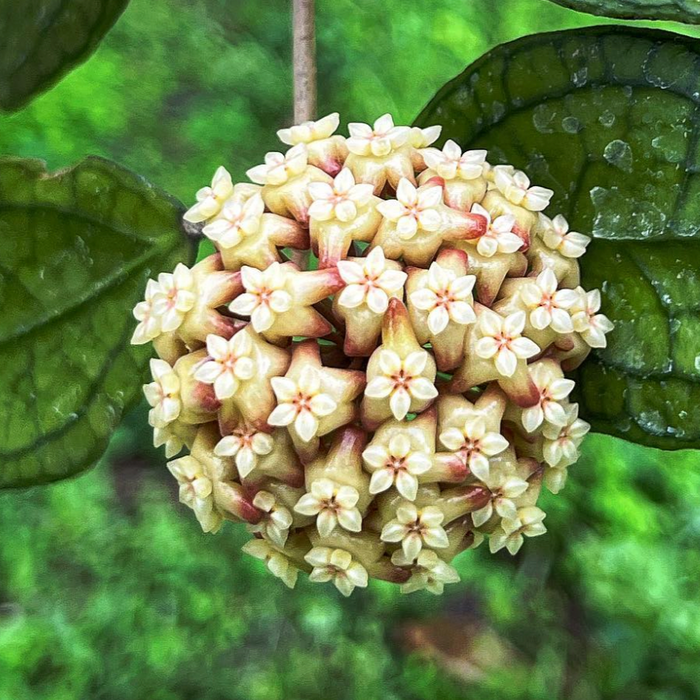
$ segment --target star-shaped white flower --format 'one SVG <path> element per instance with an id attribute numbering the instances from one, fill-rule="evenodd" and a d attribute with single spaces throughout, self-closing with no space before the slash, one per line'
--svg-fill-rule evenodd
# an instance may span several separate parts
<path id="1" fill-rule="evenodd" d="M 551 327 L 556 333 L 569 333 L 573 331 L 572 319 L 569 311 L 579 298 L 576 291 L 569 289 L 557 290 L 558 282 L 556 275 L 551 268 L 545 268 L 536 278 L 526 283 L 520 291 L 520 298 L 527 308 L 530 322 L 535 329 L 542 330 Z"/>
<path id="2" fill-rule="evenodd" d="M 294 507 L 295 511 L 303 515 L 316 516 L 316 526 L 321 537 L 328 537 L 338 525 L 347 530 L 353 532 L 360 532 L 362 528 L 362 518 L 359 510 L 356 506 L 359 500 L 359 492 L 352 486 L 338 484 L 330 479 L 323 478 L 312 481 L 309 493 L 302 496 Z"/>
<path id="3" fill-rule="evenodd" d="M 446 181 L 457 179 L 466 180 L 472 180 L 482 176 L 487 150 L 468 150 L 463 153 L 460 146 L 454 140 L 447 140 L 442 150 L 435 148 L 423 149 L 421 153 L 427 166 Z"/>
<path id="4" fill-rule="evenodd" d="M 269 434 L 250 428 L 235 428 L 231 434 L 224 437 L 218 442 L 214 450 L 216 456 L 230 456 L 235 457 L 235 463 L 240 477 L 245 478 L 254 470 L 260 457 L 270 454 L 274 446 L 273 438 Z"/>
<path id="5" fill-rule="evenodd" d="M 222 166 L 216 170 L 210 187 L 201 188 L 196 195 L 197 203 L 193 206 L 184 214 L 183 218 L 189 222 L 196 223 L 211 219 L 219 214 L 225 202 L 233 193 L 233 186 L 230 173 Z"/>
<path id="6" fill-rule="evenodd" d="M 367 205 L 373 197 L 373 186 L 369 184 L 356 184 L 351 170 L 345 167 L 335 178 L 332 185 L 324 182 L 313 182 L 309 184 L 308 191 L 313 201 L 309 208 L 308 214 L 310 219 L 318 221 L 329 221 L 335 219 L 344 223 L 353 221 L 358 216 L 358 209 Z"/>
<path id="7" fill-rule="evenodd" d="M 167 466 L 169 470 L 177 480 L 179 484 L 179 501 L 193 510 L 204 532 L 218 532 L 223 522 L 223 518 L 214 505 L 212 482 L 203 471 L 201 463 L 189 455 L 169 462 Z"/>
<path id="8" fill-rule="evenodd" d="M 392 413 L 397 420 L 403 419 L 409 411 L 412 397 L 421 400 L 429 400 L 435 398 L 438 393 L 433 383 L 422 375 L 428 359 L 428 353 L 424 350 L 420 350 L 410 353 L 404 360 L 394 351 L 384 347 L 380 352 L 379 359 L 379 367 L 381 374 L 370 381 L 365 389 L 365 395 L 371 398 L 383 398 L 390 397 L 390 406 Z"/>
<path id="9" fill-rule="evenodd" d="M 348 150 L 355 155 L 380 157 L 387 156 L 393 151 L 402 146 L 408 141 L 410 134 L 410 127 L 398 127 L 394 125 L 393 119 L 390 114 L 386 114 L 376 120 L 372 126 L 362 123 L 351 123 L 347 125 L 351 137 L 347 139 Z"/>
<path id="10" fill-rule="evenodd" d="M 524 536 L 533 537 L 546 533 L 546 528 L 542 522 L 547 515 L 541 509 L 535 506 L 520 508 L 515 519 L 504 518 L 501 522 L 501 529 L 493 533 L 489 539 L 489 546 L 491 553 L 495 553 L 505 546 L 512 556 L 518 553 L 524 542 Z"/>
<path id="11" fill-rule="evenodd" d="M 605 348 L 607 344 L 605 334 L 614 329 L 614 324 L 603 314 L 598 314 L 601 304 L 601 297 L 599 289 L 586 292 L 581 288 L 577 288 L 577 298 L 570 310 L 574 330 L 578 332 L 589 346 L 595 348 Z"/>
<path id="12" fill-rule="evenodd" d="M 163 447 L 165 448 L 165 455 L 167 459 L 171 459 L 181 452 L 185 445 L 181 437 L 172 430 L 171 423 L 162 428 L 155 427 L 153 434 L 153 444 L 156 449 Z"/>
<path id="13" fill-rule="evenodd" d="M 493 219 L 488 211 L 478 203 L 473 203 L 470 213 L 482 215 L 487 221 L 486 233 L 477 240 L 477 252 L 484 257 L 491 257 L 497 253 L 509 254 L 517 251 L 523 246 L 523 240 L 512 231 L 516 223 L 514 215 L 504 214 Z"/>
<path id="14" fill-rule="evenodd" d="M 252 556 L 265 562 L 268 569 L 275 577 L 280 578 L 290 590 L 295 586 L 298 576 L 298 570 L 286 555 L 274 547 L 271 543 L 261 539 L 254 538 L 243 545 L 242 551 Z"/>
<path id="15" fill-rule="evenodd" d="M 419 554 L 413 567 L 413 572 L 409 581 L 401 585 L 401 592 L 405 594 L 421 590 L 426 590 L 436 595 L 442 595 L 445 584 L 460 582 L 460 577 L 456 570 L 440 558 L 437 553 L 431 550 L 422 550 Z M 401 549 L 392 554 L 391 562 L 398 566 L 412 565 Z"/>
<path id="16" fill-rule="evenodd" d="M 415 127 L 411 127 L 408 140 L 409 145 L 416 149 L 425 149 L 436 141 L 440 136 L 442 129 L 442 125 L 434 125 L 426 128 Z"/>
<path id="17" fill-rule="evenodd" d="M 272 387 L 276 395 L 278 404 L 268 418 L 268 424 L 278 426 L 287 426 L 293 424 L 300 438 L 307 442 L 317 435 L 319 424 L 319 419 L 332 413 L 337 409 L 337 404 L 329 394 L 322 392 L 319 374 L 313 367 L 307 366 L 302 371 L 298 381 L 285 377 L 273 377 L 271 381 Z"/>
<path id="18" fill-rule="evenodd" d="M 192 271 L 180 262 L 172 273 L 161 273 L 158 277 L 158 290 L 154 293 L 152 311 L 160 319 L 161 331 L 165 333 L 176 330 L 182 323 L 187 312 L 192 309 L 196 301 L 196 290 L 194 278 Z"/>
<path id="19" fill-rule="evenodd" d="M 161 321 L 159 316 L 155 312 L 153 308 L 153 304 L 156 293 L 159 291 L 159 285 L 155 280 L 149 279 L 146 286 L 145 297 L 144 301 L 139 302 L 133 309 L 133 316 L 138 322 L 131 339 L 131 343 L 137 345 L 144 344 L 151 341 L 161 333 Z"/>
<path id="20" fill-rule="evenodd" d="M 372 472 L 369 489 L 371 495 L 383 492 L 394 486 L 401 495 L 409 501 L 414 501 L 417 495 L 418 485 L 418 476 L 428 471 L 431 467 L 431 459 L 427 453 L 412 449 L 411 443 L 408 437 L 402 434 L 396 434 L 390 440 L 388 446 L 380 445 L 371 445 L 365 449 L 362 455 L 367 467 L 368 471 Z"/>
<path id="21" fill-rule="evenodd" d="M 305 144 L 300 144 L 288 150 L 286 154 L 278 152 L 267 152 L 264 164 L 249 169 L 246 174 L 252 182 L 262 185 L 282 185 L 292 178 L 304 172 L 308 164 L 308 154 Z"/>
<path id="22" fill-rule="evenodd" d="M 285 280 L 282 274 L 280 263 L 275 262 L 263 271 L 243 265 L 241 272 L 241 279 L 246 292 L 233 300 L 228 308 L 234 313 L 249 316 L 255 332 L 263 332 L 269 329 L 273 324 L 277 315 L 288 311 L 292 305 L 292 295 L 284 289 L 285 285 Z"/>
<path id="23" fill-rule="evenodd" d="M 368 573 L 364 566 L 353 558 L 349 552 L 341 549 L 334 549 L 330 547 L 319 546 L 312 549 L 305 555 L 305 559 L 313 568 L 308 580 L 324 583 L 332 580 L 338 591 L 345 597 L 350 596 L 355 587 L 365 588 L 368 584 Z"/>
<path id="24" fill-rule="evenodd" d="M 144 385 L 143 390 L 149 404 L 152 408 L 149 412 L 149 424 L 155 428 L 162 428 L 178 418 L 182 409 L 182 403 L 180 397 L 180 379 L 167 362 L 160 359 L 151 359 L 149 365 L 154 382 Z"/>
<path id="25" fill-rule="evenodd" d="M 564 425 L 545 424 L 542 431 L 544 436 L 543 455 L 547 464 L 556 468 L 563 468 L 575 463 L 579 457 L 578 449 L 591 427 L 588 423 L 578 417 L 578 404 L 572 404 L 566 408 L 566 421 Z"/>
<path id="26" fill-rule="evenodd" d="M 476 477 L 483 481 L 489 478 L 490 470 L 490 458 L 499 454 L 508 448 L 508 442 L 500 433 L 492 432 L 487 432 L 485 419 L 481 415 L 475 413 L 466 419 L 462 430 L 454 427 L 444 430 L 439 436 L 440 442 L 449 450 L 458 454 Z"/>
<path id="27" fill-rule="evenodd" d="M 224 205 L 221 215 L 203 228 L 204 235 L 224 249 L 234 248 L 247 236 L 253 235 L 259 231 L 265 206 L 262 198 L 258 193 L 243 202 L 232 201 Z"/>
<path id="28" fill-rule="evenodd" d="M 282 142 L 291 146 L 295 146 L 299 144 L 307 144 L 328 138 L 333 135 L 339 125 L 339 113 L 335 112 L 315 121 L 306 121 L 288 128 L 281 129 L 277 131 L 277 136 Z"/>
<path id="29" fill-rule="evenodd" d="M 293 520 L 292 515 L 288 508 L 279 504 L 275 496 L 270 491 L 260 490 L 253 499 L 253 505 L 265 514 L 259 523 L 248 527 L 251 532 L 259 532 L 280 548 L 285 546 Z"/>
<path id="30" fill-rule="evenodd" d="M 396 223 L 396 229 L 400 238 L 407 240 L 413 238 L 420 230 L 429 231 L 435 231 L 441 226 L 441 216 L 437 207 L 443 202 L 443 191 L 441 186 L 430 186 L 426 188 L 417 189 L 408 179 L 402 177 L 398 186 L 395 200 L 387 200 L 380 202 L 377 206 L 377 210 L 388 220 Z"/>
<path id="31" fill-rule="evenodd" d="M 586 235 L 573 231 L 569 231 L 569 225 L 566 219 L 561 215 L 557 215 L 551 222 L 551 226 L 547 226 L 543 235 L 544 243 L 551 249 L 557 251 L 566 258 L 576 258 L 580 257 L 584 254 L 591 239 Z"/>
<path id="32" fill-rule="evenodd" d="M 521 206 L 531 211 L 542 211 L 547 207 L 553 194 L 553 190 L 537 186 L 530 186 L 530 179 L 521 171 L 515 170 L 507 166 L 494 166 L 494 184 L 507 200 L 516 205 Z"/>
<path id="33" fill-rule="evenodd" d="M 504 318 L 494 313 L 482 313 L 478 320 L 479 330 L 482 336 L 476 343 L 475 352 L 481 359 L 492 359 L 498 372 L 503 376 L 510 377 L 515 373 L 518 359 L 527 359 L 539 353 L 540 349 L 533 341 L 521 335 L 525 325 L 526 319 L 525 312 L 517 311 Z"/>
<path id="34" fill-rule="evenodd" d="M 566 407 L 562 402 L 568 397 L 575 385 L 575 381 L 565 378 L 555 376 L 541 364 L 536 363 L 530 367 L 530 375 L 540 394 L 539 403 L 523 410 L 522 415 L 522 425 L 530 434 L 538 429 L 545 420 L 549 423 L 559 426 L 565 425 L 567 420 Z"/>
<path id="35" fill-rule="evenodd" d="M 410 301 L 416 308 L 428 312 L 428 327 L 431 333 L 436 335 L 444 331 L 451 321 L 460 325 L 466 325 L 474 322 L 476 318 L 473 308 L 472 290 L 477 278 L 473 275 L 459 276 L 454 272 L 440 266 L 437 262 L 433 262 L 429 269 L 427 280 L 427 286 L 414 292 L 410 296 Z"/>
<path id="36" fill-rule="evenodd" d="M 484 482 L 491 492 L 491 498 L 485 506 L 471 514 L 472 521 L 475 527 L 482 527 L 492 516 L 495 511 L 499 517 L 513 520 L 517 518 L 517 507 L 514 500 L 523 494 L 528 488 L 528 482 L 518 476 L 499 470 L 498 473 L 490 475 Z"/>
<path id="37" fill-rule="evenodd" d="M 237 332 L 230 340 L 211 334 L 206 337 L 206 346 L 209 357 L 201 364 L 197 368 L 194 373 L 195 379 L 207 384 L 213 384 L 216 398 L 222 401 L 231 397 L 236 393 L 241 382 L 245 382 L 253 377 L 255 368 L 251 355 L 253 348 L 252 341 L 246 330 Z"/>
<path id="38" fill-rule="evenodd" d="M 404 286 L 407 276 L 405 272 L 393 269 L 387 269 L 386 259 L 381 247 L 376 247 L 369 253 L 362 263 L 348 260 L 339 261 L 337 267 L 341 277 L 346 285 L 339 295 L 338 304 L 347 308 L 356 308 L 365 303 L 373 313 L 383 314 L 387 309 L 390 296 L 396 296 Z"/>
<path id="39" fill-rule="evenodd" d="M 397 507 L 396 518 L 387 523 L 383 528 L 381 534 L 381 539 L 386 542 L 400 542 L 406 561 L 411 562 L 415 561 L 424 546 L 435 548 L 446 548 L 449 543 L 446 532 L 442 526 L 444 514 L 437 506 L 427 506 L 419 510 L 414 503 L 404 502 Z"/>

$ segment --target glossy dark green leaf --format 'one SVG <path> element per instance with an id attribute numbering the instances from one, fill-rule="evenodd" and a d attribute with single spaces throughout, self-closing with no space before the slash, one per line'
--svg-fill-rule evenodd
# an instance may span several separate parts
<path id="1" fill-rule="evenodd" d="M 191 257 L 192 251 L 180 228 L 182 208 L 179 203 L 127 170 L 103 160 L 91 157 L 68 170 L 49 176 L 40 160 L 0 159 L 0 391 L 0 487 L 23 486 L 60 479 L 87 468 L 99 458 L 124 411 L 139 397 L 150 349 L 128 344 L 136 323 L 130 311 L 143 294 L 146 279 Z"/>
<path id="2" fill-rule="evenodd" d="M 16 110 L 88 57 L 115 22 L 128 4 L 128 0 L 5 0 L 0 3 L 0 109 L 8 111 Z"/>
<path id="3" fill-rule="evenodd" d="M 695 24 L 700 23 L 700 0 L 551 0 L 558 4 L 571 9 L 596 15 L 623 19 L 666 20 Z"/>
<path id="4" fill-rule="evenodd" d="M 418 118 L 417 124 L 444 124 L 443 138 L 453 138 L 463 146 L 489 148 L 491 162 L 509 162 L 525 170 L 534 182 L 556 190 L 549 212 L 564 214 L 576 229 L 595 237 L 582 261 L 584 286 L 603 289 L 603 310 L 616 324 L 607 349 L 593 354 L 580 373 L 582 413 L 597 430 L 661 448 L 700 447 L 700 43 L 665 32 L 617 27 L 592 28 L 532 36 L 495 49 L 443 88 Z"/>

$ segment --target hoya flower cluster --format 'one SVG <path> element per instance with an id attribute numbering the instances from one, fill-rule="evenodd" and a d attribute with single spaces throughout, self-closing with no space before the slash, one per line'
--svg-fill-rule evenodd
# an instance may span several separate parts
<path id="1" fill-rule="evenodd" d="M 349 124 L 349 138 L 337 134 L 338 114 L 278 132 L 288 151 L 268 153 L 264 163 L 247 171 L 251 182 L 234 184 L 222 166 L 184 218 L 201 226 L 218 251 L 189 269 L 182 265 L 148 283 L 145 300 L 137 305 L 134 344 L 152 341 L 160 358 L 151 362 L 153 381 L 145 387 L 157 447 L 163 444 L 183 502 L 193 510 L 205 532 L 218 532 L 224 520 L 246 523 L 253 537 L 243 548 L 292 588 L 302 570 L 315 582 L 331 582 L 346 596 L 373 577 L 400 584 L 405 592 L 425 589 L 438 594 L 459 576 L 450 563 L 457 554 L 486 540 L 491 551 L 518 552 L 525 537 L 543 534 L 545 514 L 537 505 L 542 485 L 558 493 L 588 428 L 568 398 L 575 384 L 563 374 L 579 365 L 593 347 L 604 347 L 611 324 L 599 311 L 600 295 L 580 288 L 578 260 L 590 239 L 570 230 L 563 217 L 543 214 L 552 194 L 509 166 L 490 166 L 483 150 L 464 151 L 452 140 L 435 149 L 441 128 L 396 127 L 388 114 L 371 125 Z"/>

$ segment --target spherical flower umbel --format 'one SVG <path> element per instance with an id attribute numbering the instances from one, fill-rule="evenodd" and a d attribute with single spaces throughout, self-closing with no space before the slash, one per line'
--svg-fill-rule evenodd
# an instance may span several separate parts
<path id="1" fill-rule="evenodd" d="M 539 493 L 562 491 L 590 427 L 572 401 L 574 380 L 565 375 L 598 348 L 605 348 L 614 324 L 601 312 L 602 293 L 580 287 L 579 261 L 591 238 L 570 229 L 565 217 L 544 214 L 553 193 L 511 166 L 489 164 L 485 150 L 465 150 L 452 139 L 437 143 L 442 128 L 399 126 L 387 113 L 370 124 L 350 123 L 346 138 L 337 113 L 278 130 L 283 147 L 246 172 L 252 182 L 233 183 L 227 169 L 220 167 L 183 218 L 199 225 L 217 251 L 190 268 L 181 263 L 171 272 L 154 271 L 134 312 L 133 344 L 152 342 L 158 357 L 150 362 L 152 378 L 144 387 L 155 446 L 163 446 L 183 504 L 192 510 L 204 533 L 217 533 L 227 521 L 245 527 L 251 538 L 242 548 L 292 589 L 300 572 L 319 585 L 332 583 L 344 597 L 376 578 L 398 584 L 403 592 L 442 593 L 446 584 L 459 584 L 454 557 L 486 540 L 492 553 L 517 554 L 527 538 L 546 534 Z"/>

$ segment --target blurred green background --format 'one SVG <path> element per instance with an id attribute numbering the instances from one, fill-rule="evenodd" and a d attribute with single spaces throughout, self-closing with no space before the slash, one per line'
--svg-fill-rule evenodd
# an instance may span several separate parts
<path id="1" fill-rule="evenodd" d="M 218 536 L 203 535 L 192 514 L 178 503 L 162 457 L 151 448 L 143 406 L 127 419 L 102 463 L 83 477 L 54 486 L 0 494 L 0 700 L 252 700 L 379 699 L 686 700 L 700 697 L 700 457 L 692 453 L 660 453 L 599 436 L 590 437 L 561 497 L 544 497 L 549 535 L 528 542 L 517 558 L 480 549 L 456 560 L 463 580 L 437 599 L 425 593 L 404 597 L 392 586 L 375 582 L 346 601 L 331 587 L 301 581 L 291 593 L 256 561 L 239 554 L 246 532 L 229 524 Z M 16 116 L 0 117 L 0 153 L 45 158 L 52 168 L 68 165 L 89 153 L 107 156 L 134 169 L 187 202 L 221 162 L 238 178 L 276 144 L 274 132 L 291 121 L 290 20 L 288 0 L 134 0 L 94 57 Z M 399 123 L 409 123 L 441 85 L 494 45 L 531 33 L 601 22 L 538 0 L 318 0 L 320 112 L 340 111 L 344 120 L 369 121 L 389 110 Z"/>

